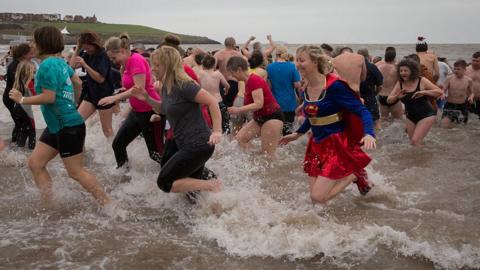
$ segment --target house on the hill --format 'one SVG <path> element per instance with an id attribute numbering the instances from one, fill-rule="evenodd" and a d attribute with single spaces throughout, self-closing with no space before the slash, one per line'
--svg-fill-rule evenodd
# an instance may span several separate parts
<path id="1" fill-rule="evenodd" d="M 84 22 L 89 23 L 96 23 L 98 22 L 96 17 L 94 13 L 93 17 L 87 16 L 86 18 L 85 16 Z"/>
<path id="2" fill-rule="evenodd" d="M 84 20 L 83 16 L 79 15 L 75 15 L 74 18 L 74 22 L 84 22 Z"/>
<path id="3" fill-rule="evenodd" d="M 69 22 L 73 22 L 74 21 L 74 17 L 71 15 L 66 15 L 63 17 L 63 21 Z"/>
<path id="4" fill-rule="evenodd" d="M 43 20 L 46 21 L 57 21 L 61 20 L 61 14 L 42 14 Z"/>

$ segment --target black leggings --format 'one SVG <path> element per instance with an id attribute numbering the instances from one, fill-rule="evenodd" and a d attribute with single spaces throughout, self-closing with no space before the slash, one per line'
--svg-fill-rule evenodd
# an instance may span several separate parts
<path id="1" fill-rule="evenodd" d="M 178 148 L 174 140 L 167 140 L 165 143 L 165 148 L 163 157 L 161 163 L 162 168 L 158 177 L 157 182 L 158 187 L 165 192 L 170 192 L 174 181 L 182 178 L 189 177 L 199 179 L 210 179 L 215 177 L 215 174 L 211 171 L 205 168 L 205 164 L 212 155 L 214 151 L 214 146 L 209 147 L 204 150 L 190 151 Z"/>
<path id="2" fill-rule="evenodd" d="M 25 147 L 26 142 L 28 138 L 28 148 L 33 149 L 36 144 L 36 133 L 35 129 L 34 120 L 30 118 L 23 108 L 20 104 L 15 104 L 13 110 L 12 116 L 15 123 L 16 129 L 16 135 L 15 140 L 18 147 Z"/>
<path id="3" fill-rule="evenodd" d="M 15 102 L 9 98 L 9 93 L 11 89 L 5 89 L 4 93 L 3 94 L 3 102 L 5 106 L 8 110 L 14 122 L 14 128 L 12 132 L 12 142 L 16 142 L 18 133 L 19 127 L 15 121 L 14 114 L 14 110 Z"/>
<path id="4" fill-rule="evenodd" d="M 126 149 L 129 144 L 140 134 L 142 134 L 149 152 L 150 158 L 159 163 L 161 162 L 161 157 L 163 150 L 163 125 L 164 121 L 151 123 L 150 118 L 154 113 L 153 111 L 145 112 L 137 112 L 131 111 L 126 119 L 118 131 L 115 137 L 112 145 L 117 163 L 118 168 L 122 166 L 128 161 L 128 157 Z"/>

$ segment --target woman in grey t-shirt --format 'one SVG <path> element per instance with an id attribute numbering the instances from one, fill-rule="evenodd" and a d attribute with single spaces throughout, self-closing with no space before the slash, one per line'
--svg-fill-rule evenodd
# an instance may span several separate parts
<path id="1" fill-rule="evenodd" d="M 222 137 L 221 116 L 217 100 L 213 96 L 193 82 L 183 69 L 181 56 L 175 48 L 168 46 L 163 46 L 155 51 L 152 55 L 152 72 L 163 84 L 161 91 L 161 102 L 152 99 L 147 95 L 145 90 L 137 88 L 132 91 L 137 98 L 147 101 L 154 109 L 167 117 L 173 131 L 178 151 L 172 155 L 168 155 L 168 160 L 162 160 L 163 165 L 157 181 L 159 188 L 166 192 L 174 192 L 209 191 L 218 192 L 221 188 L 221 184 L 216 178 L 208 181 L 200 180 L 202 175 L 205 164 L 214 152 L 214 145 L 220 142 Z M 213 127 L 213 132 L 209 129 L 204 120 L 201 110 L 201 104 L 207 105 L 212 119 Z"/>

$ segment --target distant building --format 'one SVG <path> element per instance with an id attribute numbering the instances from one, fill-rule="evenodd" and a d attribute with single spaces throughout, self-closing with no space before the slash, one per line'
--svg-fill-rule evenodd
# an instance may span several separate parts
<path id="1" fill-rule="evenodd" d="M 24 19 L 24 16 L 21 14 L 12 14 L 10 18 L 15 21 L 22 20 Z"/>
<path id="2" fill-rule="evenodd" d="M 98 19 L 94 13 L 92 17 L 88 16 L 84 17 L 81 15 L 65 15 L 62 20 L 62 14 L 43 14 L 21 13 L 0 13 L 0 22 L 4 22 L 8 23 L 15 22 L 21 22 L 42 21 L 53 22 L 62 21 L 67 22 L 90 23 L 98 23 Z"/>
<path id="3" fill-rule="evenodd" d="M 74 17 L 71 15 L 65 15 L 63 19 L 63 21 L 69 22 L 73 22 L 74 21 Z"/>
<path id="4" fill-rule="evenodd" d="M 61 20 L 61 15 L 59 14 L 42 14 L 43 18 L 43 20 L 48 21 L 57 21 Z"/>
<path id="5" fill-rule="evenodd" d="M 84 20 L 83 16 L 79 15 L 75 15 L 74 18 L 74 22 L 84 22 Z"/>

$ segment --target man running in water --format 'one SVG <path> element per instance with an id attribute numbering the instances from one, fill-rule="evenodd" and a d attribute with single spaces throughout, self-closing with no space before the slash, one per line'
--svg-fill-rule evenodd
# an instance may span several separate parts
<path id="1" fill-rule="evenodd" d="M 471 64 L 468 68 L 467 66 L 466 75 L 469 76 L 472 80 L 473 84 L 474 102 L 471 107 L 472 108 L 472 112 L 476 114 L 480 117 L 480 51 L 474 53 L 472 57 Z"/>
<path id="2" fill-rule="evenodd" d="M 363 56 L 355 53 L 354 54 L 352 49 L 348 47 L 344 47 L 336 57 L 332 59 L 333 66 L 337 74 L 339 74 L 341 78 L 347 82 L 352 89 L 358 93 L 360 92 L 360 83 L 366 79 L 367 74 L 367 70 L 364 58 Z"/>
<path id="3" fill-rule="evenodd" d="M 384 79 L 382 87 L 379 93 L 378 99 L 380 104 L 380 114 L 381 118 L 388 118 L 390 114 L 395 119 L 403 119 L 403 108 L 401 103 L 397 101 L 393 104 L 388 104 L 386 100 L 389 94 L 390 94 L 398 80 L 398 78 L 395 60 L 396 56 L 396 49 L 393 47 L 387 47 L 385 51 L 385 61 L 381 61 L 377 63 L 377 67 L 382 74 Z"/>
<path id="4" fill-rule="evenodd" d="M 230 58 L 234 56 L 238 56 L 243 57 L 241 53 L 236 49 L 236 40 L 232 37 L 227 37 L 224 42 L 225 48 L 217 52 L 214 56 L 217 62 L 218 69 L 227 80 L 230 86 L 230 88 L 226 94 L 221 88 L 221 93 L 224 104 L 228 107 L 231 107 L 238 92 L 238 82 L 227 69 L 227 63 Z"/>

